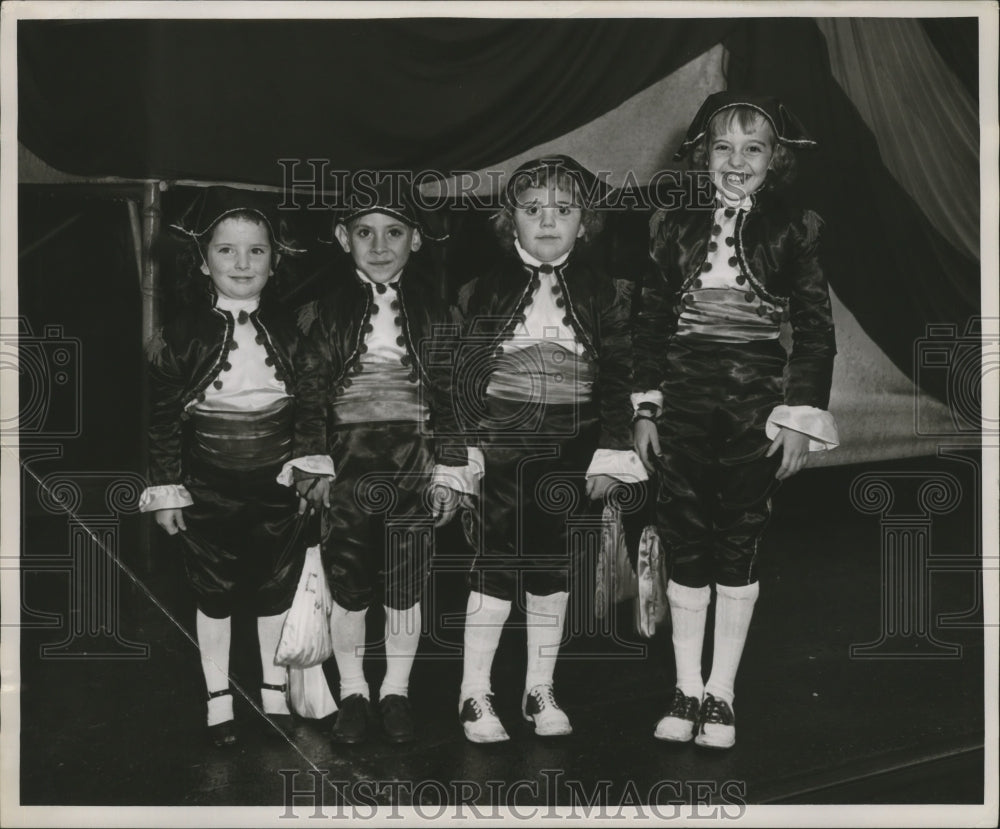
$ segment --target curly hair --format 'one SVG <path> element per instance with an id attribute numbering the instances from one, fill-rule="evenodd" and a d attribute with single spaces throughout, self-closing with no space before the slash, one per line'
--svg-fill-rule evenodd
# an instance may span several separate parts
<path id="1" fill-rule="evenodd" d="M 716 113 L 709 123 L 703 138 L 692 150 L 690 168 L 694 170 L 707 170 L 711 144 L 721 132 L 732 129 L 737 125 L 745 133 L 755 130 L 762 122 L 770 127 L 770 123 L 756 108 L 745 106 L 733 106 Z M 794 180 L 796 172 L 796 159 L 794 153 L 775 138 L 772 157 L 763 188 L 774 188 L 788 185 Z"/>
<path id="2" fill-rule="evenodd" d="M 198 303 L 213 296 L 214 288 L 211 278 L 202 272 L 201 267 L 207 260 L 207 249 L 220 219 L 196 240 L 192 239 L 186 242 L 176 256 L 177 277 L 176 288 L 179 300 L 184 304 Z M 269 278 L 264 289 L 264 295 L 282 297 L 289 288 L 289 252 L 280 250 L 267 225 L 255 211 L 242 210 L 227 214 L 222 218 L 244 220 L 267 229 L 271 248 L 271 262 L 274 273 Z M 284 219 L 281 219 L 278 231 L 282 239 L 290 239 Z M 280 253 L 279 262 L 275 262 Z"/>
<path id="3" fill-rule="evenodd" d="M 558 170 L 553 177 L 549 167 L 543 167 L 530 174 L 524 173 L 517 175 L 512 192 L 513 201 L 517 202 L 524 191 L 531 188 L 546 188 L 550 186 L 570 192 L 575 205 L 582 202 L 576 180 L 564 170 Z M 514 219 L 515 205 L 508 200 L 500 211 L 492 217 L 491 222 L 496 238 L 504 248 L 512 246 L 516 236 L 516 227 Z M 581 225 L 585 231 L 579 242 L 591 242 L 604 227 L 604 213 L 582 205 Z"/>

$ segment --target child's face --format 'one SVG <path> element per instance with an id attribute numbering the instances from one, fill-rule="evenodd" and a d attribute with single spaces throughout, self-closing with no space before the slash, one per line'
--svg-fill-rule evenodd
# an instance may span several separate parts
<path id="1" fill-rule="evenodd" d="M 349 226 L 338 224 L 335 229 L 335 235 L 345 252 L 351 255 L 356 267 L 375 283 L 388 283 L 404 268 L 411 254 L 420 249 L 422 242 L 420 232 L 389 214 L 375 212 L 363 216 L 352 221 Z"/>
<path id="2" fill-rule="evenodd" d="M 264 224 L 240 218 L 225 218 L 217 224 L 205 251 L 201 268 L 202 273 L 210 277 L 219 295 L 233 299 L 252 299 L 259 296 L 271 275 L 279 257 L 274 254 L 272 262 L 272 247 L 268 230 Z"/>
<path id="3" fill-rule="evenodd" d="M 774 152 L 775 136 L 768 121 L 761 116 L 748 131 L 744 132 L 737 120 L 732 118 L 719 132 L 714 134 L 710 143 L 708 166 L 715 187 L 720 194 L 731 201 L 735 201 L 756 191 L 763 185 Z"/>
<path id="4" fill-rule="evenodd" d="M 547 187 L 528 187 L 516 197 L 518 205 L 513 212 L 515 229 L 518 241 L 523 249 L 541 262 L 551 262 L 572 250 L 577 239 L 583 236 L 585 230 L 582 224 L 582 209 L 574 204 L 573 193 L 563 188 L 551 185 Z"/>

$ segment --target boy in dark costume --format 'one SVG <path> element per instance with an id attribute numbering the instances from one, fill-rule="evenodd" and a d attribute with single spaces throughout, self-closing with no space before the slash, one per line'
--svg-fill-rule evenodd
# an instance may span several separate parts
<path id="1" fill-rule="evenodd" d="M 464 452 L 446 459 L 435 445 L 430 427 L 453 430 L 450 367 L 440 372 L 424 358 L 454 324 L 439 289 L 409 259 L 423 245 L 424 230 L 412 201 L 386 184 L 371 190 L 355 191 L 333 227 L 336 241 L 353 260 L 354 272 L 321 299 L 300 309 L 299 320 L 304 339 L 297 361 L 295 459 L 287 465 L 283 480 L 295 483 L 302 497 L 323 514 L 322 555 L 335 605 L 331 621 L 335 657 L 340 675 L 340 710 L 331 736 L 336 743 L 363 742 L 373 715 L 364 667 L 366 612 L 375 600 L 385 603 L 386 670 L 378 705 L 384 735 L 392 742 L 405 743 L 416 738 L 408 690 L 409 676 L 421 633 L 420 601 L 429 566 L 431 525 L 440 526 L 452 517 L 458 502 L 448 490 L 469 490 Z"/>

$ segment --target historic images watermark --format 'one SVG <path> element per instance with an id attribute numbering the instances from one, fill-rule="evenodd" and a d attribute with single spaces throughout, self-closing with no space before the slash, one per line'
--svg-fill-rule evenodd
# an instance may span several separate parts
<path id="1" fill-rule="evenodd" d="M 41 657 L 49 659 L 146 659 L 149 655 L 149 644 L 131 641 L 121 630 L 121 577 L 125 568 L 120 556 L 120 534 L 122 520 L 138 513 L 138 502 L 146 481 L 135 473 L 109 472 L 60 471 L 47 475 L 37 482 L 38 500 L 47 513 L 66 522 L 66 552 L 50 555 L 24 554 L 19 562 L 22 574 L 40 571 L 60 571 L 69 577 L 67 613 L 35 627 L 58 627 L 64 631 L 64 640 L 41 646 Z M 22 628 L 33 613 L 26 604 L 22 590 Z"/>
<path id="2" fill-rule="evenodd" d="M 41 656 L 48 659 L 147 659 L 150 647 L 130 640 L 120 631 L 120 543 L 122 522 L 138 511 L 138 499 L 146 481 L 131 471 L 62 471 L 41 475 L 36 472 L 37 461 L 62 457 L 64 442 L 82 436 L 82 367 L 80 339 L 66 335 L 61 325 L 45 325 L 39 334 L 24 316 L 0 319 L 0 370 L 17 375 L 18 405 L 4 410 L 1 423 L 4 448 L 17 448 L 21 461 L 22 526 L 26 523 L 27 495 L 32 495 L 44 514 L 65 522 L 65 544 L 42 553 L 25 550 L 18 556 L 4 556 L 1 569 L 18 571 L 22 582 L 19 627 L 26 629 L 61 630 L 62 640 L 41 646 Z M 53 613 L 34 610 L 26 599 L 25 576 L 42 572 L 64 574 L 68 581 L 66 612 Z"/>
<path id="3" fill-rule="evenodd" d="M 344 196 L 350 192 L 351 205 L 364 208 L 366 199 L 373 205 L 388 195 L 391 204 L 407 200 L 427 213 L 455 206 L 474 211 L 495 212 L 506 205 L 506 193 L 517 190 L 515 176 L 529 176 L 523 172 L 512 174 L 497 170 L 443 172 L 435 170 L 370 170 L 348 171 L 332 168 L 332 160 L 321 158 L 280 158 L 277 162 L 282 172 L 282 200 L 278 206 L 280 210 L 334 210 L 348 206 Z M 715 190 L 708 171 L 659 170 L 643 185 L 633 171 L 626 171 L 618 187 L 609 186 L 613 171 L 598 170 L 589 184 L 577 184 L 580 201 L 610 211 L 698 209 L 711 210 L 715 205 Z M 745 195 L 729 182 L 719 182 L 736 200 Z M 447 188 L 440 186 L 445 181 L 450 182 Z"/>
<path id="4" fill-rule="evenodd" d="M 946 439 L 1000 436 L 1000 418 L 996 410 L 984 406 L 982 391 L 991 374 L 995 376 L 1000 369 L 1000 318 L 971 317 L 963 329 L 952 323 L 928 324 L 925 335 L 914 343 L 914 379 L 916 388 L 930 384 L 941 388 L 945 396 L 943 401 L 950 415 L 950 421 L 943 424 L 931 416 L 925 396 L 914 393 L 914 427 L 916 435 Z"/>
<path id="5" fill-rule="evenodd" d="M 353 501 L 358 511 L 383 517 L 384 570 L 406 578 L 414 575 L 406 573 L 407 562 L 431 561 L 421 604 L 421 634 L 437 646 L 431 655 L 418 651 L 415 659 L 461 658 L 461 647 L 449 639 L 449 634 L 465 629 L 467 608 L 456 611 L 448 601 L 440 601 L 438 578 L 468 574 L 469 558 L 438 555 L 440 528 L 434 526 L 433 512 L 438 495 L 422 472 L 368 472 L 354 483 Z M 576 638 L 599 638 L 605 644 L 599 654 L 580 649 L 562 657 L 569 659 L 588 659 L 599 655 L 602 659 L 642 660 L 648 655 L 646 645 L 634 639 L 628 623 L 615 613 L 596 614 L 593 598 L 597 589 L 595 567 L 578 565 L 583 562 L 596 563 L 604 532 L 600 504 L 586 504 L 580 481 L 562 471 L 549 471 L 536 480 L 533 498 L 542 510 L 566 516 L 567 531 L 564 549 L 552 549 L 543 557 L 526 557 L 524 566 L 513 573 L 519 585 L 514 595 L 524 597 L 523 581 L 530 566 L 566 571 L 570 578 L 570 592 L 585 598 L 570 605 L 561 635 L 562 645 Z M 476 556 L 486 544 L 480 512 L 483 492 L 463 497 L 454 520 L 461 523 L 469 556 Z M 630 514 L 641 506 L 642 493 L 634 486 L 620 486 L 609 489 L 604 501 L 623 514 Z M 423 515 L 397 511 L 402 489 L 425 485 Z M 551 461 L 557 448 L 542 442 L 517 463 L 519 467 Z M 530 538 L 532 528 L 519 511 L 517 518 L 519 538 Z M 494 566 L 507 572 L 511 563 L 504 558 Z M 401 624 L 416 624 L 411 617 Z M 488 557 L 481 566 L 491 567 Z"/>
<path id="6" fill-rule="evenodd" d="M 36 333 L 26 317 L 5 317 L 0 320 L 0 370 L 16 372 L 19 392 L 17 411 L 5 409 L 0 421 L 4 446 L 16 446 L 19 441 L 48 442 L 78 437 L 81 433 L 82 390 L 81 345 L 79 338 L 66 336 L 61 325 L 45 325 L 40 334 Z"/>
<path id="7" fill-rule="evenodd" d="M 339 779 L 331 777 L 328 769 L 279 769 L 284 789 L 284 808 L 281 819 L 427 820 L 500 819 L 529 820 L 668 820 L 688 818 L 739 820 L 747 809 L 746 781 L 729 779 L 659 780 L 641 789 L 632 779 L 617 787 L 609 780 L 584 781 L 569 778 L 559 769 L 541 769 L 537 777 L 512 780 L 409 780 Z"/>
<path id="8" fill-rule="evenodd" d="M 1000 369 L 1000 318 L 972 317 L 961 330 L 954 324 L 928 324 L 925 335 L 914 343 L 914 434 L 938 439 L 937 457 L 955 461 L 972 470 L 971 486 L 965 487 L 958 475 L 948 471 L 869 471 L 854 479 L 850 492 L 851 504 L 861 513 L 879 516 L 881 604 L 878 634 L 872 641 L 851 644 L 850 657 L 857 659 L 959 659 L 963 653 L 960 645 L 939 639 L 938 633 L 945 628 L 983 627 L 983 573 L 998 570 L 998 556 L 984 554 L 982 539 L 982 490 L 984 453 L 995 451 L 1000 425 L 996 411 L 984 406 L 983 389 L 988 376 Z M 961 571 L 973 575 L 974 603 L 965 612 L 934 615 L 932 591 L 934 573 Z M 971 549 L 945 554 L 933 550 L 933 522 L 955 511 L 963 503 L 971 508 L 974 526 Z M 940 407 L 919 391 L 922 385 L 941 389 L 947 417 L 940 417 Z"/>

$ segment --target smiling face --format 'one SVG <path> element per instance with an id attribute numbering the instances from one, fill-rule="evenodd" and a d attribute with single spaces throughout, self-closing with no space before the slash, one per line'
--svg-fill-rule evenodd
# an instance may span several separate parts
<path id="1" fill-rule="evenodd" d="M 279 257 L 274 255 L 267 226 L 263 223 L 244 218 L 230 217 L 222 220 L 215 226 L 210 239 L 203 251 L 202 273 L 210 277 L 219 295 L 232 299 L 246 300 L 258 297 L 272 274 Z"/>
<path id="2" fill-rule="evenodd" d="M 722 123 L 713 122 L 708 150 L 708 168 L 717 191 L 728 201 L 737 201 L 757 191 L 764 183 L 774 152 L 776 139 L 769 122 L 762 116 L 757 116 L 747 122 L 732 113 L 723 113 L 717 117 Z"/>
<path id="3" fill-rule="evenodd" d="M 422 242 L 420 232 L 391 215 L 375 212 L 353 219 L 348 226 L 337 224 L 334 233 L 345 252 L 350 254 L 357 268 L 375 283 L 388 283 L 403 269 L 412 253 L 420 249 Z"/>
<path id="4" fill-rule="evenodd" d="M 553 185 L 546 187 L 528 187 L 517 195 L 517 206 L 513 211 L 514 224 L 518 242 L 525 251 L 543 263 L 551 262 L 572 250 L 578 238 L 584 235 L 585 229 L 582 224 L 582 210 L 576 203 L 570 190 Z"/>

